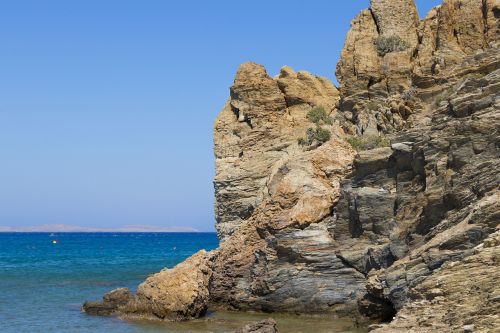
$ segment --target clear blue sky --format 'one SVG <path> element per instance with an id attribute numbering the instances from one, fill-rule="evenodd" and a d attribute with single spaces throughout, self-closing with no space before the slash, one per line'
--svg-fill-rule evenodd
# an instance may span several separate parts
<path id="1" fill-rule="evenodd" d="M 35 1 L 2 1 L 0 11 L 0 226 L 16 226 L 55 223 L 113 227 L 129 224 L 149 224 L 161 226 L 190 226 L 206 231 L 213 230 L 213 189 L 214 161 L 212 149 L 212 125 L 217 114 L 227 99 L 229 87 L 239 64 L 251 60 L 265 65 L 271 75 L 275 75 L 281 66 L 287 64 L 298 70 L 303 69 L 334 79 L 334 71 L 350 21 L 369 1 L 296 0 L 208 1 L 129 1 L 125 0 Z M 417 1 L 422 14 L 440 1 Z"/>

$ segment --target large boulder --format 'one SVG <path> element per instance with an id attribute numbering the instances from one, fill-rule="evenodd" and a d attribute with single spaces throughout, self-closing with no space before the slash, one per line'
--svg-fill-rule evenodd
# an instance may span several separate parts
<path id="1" fill-rule="evenodd" d="M 212 260 L 214 254 L 202 250 L 171 269 L 165 269 L 148 277 L 146 281 L 140 285 L 135 295 L 125 288 L 117 289 L 105 295 L 102 302 L 86 302 L 82 309 L 85 313 L 97 315 L 118 315 L 129 318 L 142 318 L 172 321 L 178 321 L 197 318 L 201 316 L 206 312 L 209 302 L 209 292 L 208 287 L 212 272 Z"/>

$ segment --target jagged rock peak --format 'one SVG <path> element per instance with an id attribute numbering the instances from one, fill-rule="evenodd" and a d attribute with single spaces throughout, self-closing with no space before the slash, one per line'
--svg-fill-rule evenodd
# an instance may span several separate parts
<path id="1" fill-rule="evenodd" d="M 381 36 L 398 36 L 404 39 L 410 44 L 414 46 L 418 43 L 417 31 L 416 30 L 419 24 L 419 16 L 416 5 L 413 0 L 400 0 L 396 1 L 392 0 L 371 0 L 371 10 L 373 14 L 378 31 Z"/>
<path id="2" fill-rule="evenodd" d="M 233 85 L 230 90 L 231 92 L 231 104 L 241 121 L 250 116 L 255 116 L 260 112 L 283 111 L 286 107 L 285 100 L 283 94 L 280 90 L 276 81 L 271 78 L 267 73 L 264 66 L 251 62 L 248 62 L 241 65 L 238 70 Z"/>
<path id="3" fill-rule="evenodd" d="M 336 72 L 341 88 L 340 110 L 352 112 L 357 134 L 378 132 L 389 133 L 407 127 L 407 118 L 395 123 L 390 120 L 386 121 L 380 110 L 365 110 L 368 102 L 383 104 L 386 99 L 402 95 L 406 96 L 417 88 L 428 89 L 424 92 L 427 97 L 440 93 L 432 87 L 443 85 L 454 78 L 449 76 L 454 67 L 461 63 L 464 58 L 492 47 L 497 47 L 500 28 L 500 0 L 444 0 L 443 4 L 431 10 L 424 20 L 420 21 L 414 0 L 372 0 L 370 9 L 362 11 L 352 22 Z"/>
<path id="4" fill-rule="evenodd" d="M 219 236 L 223 239 L 232 233 L 252 215 L 254 211 L 269 194 L 263 190 L 277 162 L 298 148 L 297 140 L 304 135 L 311 125 L 306 116 L 313 107 L 322 106 L 329 115 L 334 112 L 339 99 L 339 91 L 328 79 L 302 71 L 295 72 L 291 67 L 284 66 L 275 78 L 270 77 L 263 66 L 252 62 L 248 62 L 241 65 L 237 72 L 234 83 L 230 90 L 230 99 L 216 120 L 214 127 L 214 137 L 216 161 L 216 174 L 215 181 L 216 205 L 215 209 Z"/>

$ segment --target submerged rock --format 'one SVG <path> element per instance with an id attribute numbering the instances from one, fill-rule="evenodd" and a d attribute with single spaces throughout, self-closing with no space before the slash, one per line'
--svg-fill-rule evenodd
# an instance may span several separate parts
<path id="1" fill-rule="evenodd" d="M 245 325 L 242 329 L 241 329 L 235 332 L 237 333 L 277 333 L 278 331 L 276 327 L 276 322 L 273 318 L 269 318 L 258 322 Z"/>

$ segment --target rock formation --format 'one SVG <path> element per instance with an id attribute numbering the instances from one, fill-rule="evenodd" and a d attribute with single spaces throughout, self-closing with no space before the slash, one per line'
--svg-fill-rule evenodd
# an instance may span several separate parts
<path id="1" fill-rule="evenodd" d="M 209 292 L 208 287 L 212 272 L 211 266 L 212 254 L 201 250 L 172 269 L 165 269 L 148 277 L 146 281 L 140 285 L 135 295 L 125 288 L 117 289 L 105 295 L 102 302 L 86 302 L 81 309 L 86 313 L 94 315 L 117 315 L 128 318 L 141 318 L 175 321 L 198 318 L 206 312 L 209 301 Z"/>
<path id="2" fill-rule="evenodd" d="M 338 100 L 339 93 L 334 85 L 325 78 L 317 77 L 305 72 L 296 73 L 288 67 L 282 68 L 279 77 L 274 79 L 269 76 L 263 66 L 252 63 L 246 63 L 239 68 L 231 92 L 231 98 L 217 118 L 214 129 L 214 137 L 217 175 L 214 182 L 215 186 L 216 206 L 215 210 L 217 222 L 216 226 L 220 238 L 224 239 L 250 218 L 259 204 L 265 200 L 266 193 L 264 189 L 277 164 L 288 155 L 290 149 L 296 149 L 298 137 L 304 134 L 310 125 L 305 121 L 306 113 L 316 106 L 324 106 L 330 113 Z"/>
<path id="3" fill-rule="evenodd" d="M 337 76 L 341 85 L 341 96 L 340 107 L 341 111 L 351 113 L 355 121 L 355 131 L 359 134 L 380 132 L 388 133 L 401 130 L 414 120 L 410 112 L 400 114 L 388 103 L 390 98 L 400 94 L 405 97 L 420 88 L 430 95 L 438 93 L 433 88 L 438 88 L 448 80 L 447 73 L 466 57 L 495 46 L 499 38 L 499 14 L 500 2 L 496 0 L 444 0 L 442 5 L 432 10 L 423 21 L 418 22 L 418 15 L 413 0 L 396 1 L 390 0 L 371 0 L 371 8 L 364 11 L 352 22 L 341 58 L 337 66 Z M 393 48 L 392 52 L 379 53 L 383 46 Z M 392 44 L 399 39 L 406 47 L 398 48 L 398 44 Z M 410 111 L 418 110 L 420 105 L 410 105 Z M 387 112 L 390 108 L 392 115 Z"/>
<path id="4" fill-rule="evenodd" d="M 286 67 L 273 79 L 260 64 L 246 63 L 239 68 L 228 101 L 215 122 L 214 131 L 216 166 L 215 188 L 217 229 L 221 242 L 218 250 L 197 255 L 172 270 L 157 274 L 140 287 L 136 297 L 122 291 L 104 301 L 100 309 L 91 302 L 88 313 L 114 313 L 113 308 L 129 309 L 118 313 L 132 313 L 133 303 L 138 313 L 147 313 L 163 319 L 184 319 L 199 316 L 208 305 L 243 310 L 331 313 L 337 315 L 354 315 L 374 320 L 393 321 L 374 328 L 378 332 L 416 331 L 421 332 L 487 332 L 499 326 L 498 286 L 499 264 L 499 172 L 500 118 L 498 94 L 500 90 L 500 0 L 446 0 L 420 21 L 413 0 L 371 0 L 371 8 L 362 11 L 353 21 L 337 68 L 340 90 L 326 79 Z M 326 118 L 315 128 L 329 132 L 329 139 L 303 142 L 302 137 L 315 134 L 309 112 L 321 110 Z"/>

